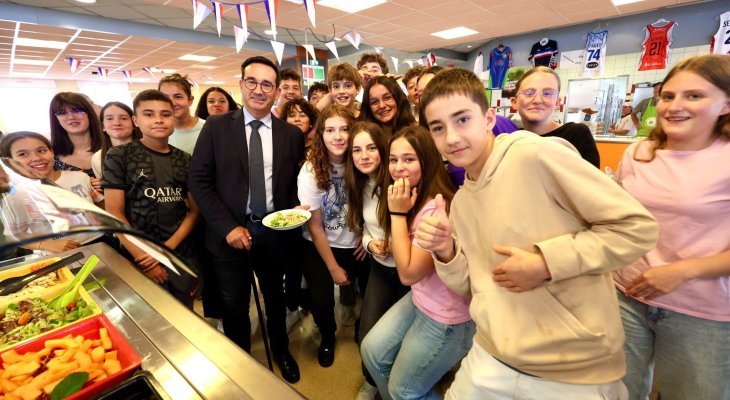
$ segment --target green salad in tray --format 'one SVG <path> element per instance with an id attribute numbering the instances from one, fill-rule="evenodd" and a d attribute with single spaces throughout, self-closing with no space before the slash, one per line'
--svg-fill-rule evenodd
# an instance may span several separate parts
<path id="1" fill-rule="evenodd" d="M 89 316 L 94 313 L 94 305 L 88 303 L 80 298 L 75 299 L 68 306 L 57 309 L 50 308 L 45 300 L 38 298 L 34 298 L 10 304 L 4 312 L 0 314 L 0 347 L 16 343 Z"/>

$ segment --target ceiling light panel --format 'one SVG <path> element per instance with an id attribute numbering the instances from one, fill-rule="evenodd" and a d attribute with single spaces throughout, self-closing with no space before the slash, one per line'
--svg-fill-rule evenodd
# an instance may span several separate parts
<path id="1" fill-rule="evenodd" d="M 191 54 L 187 54 L 177 58 L 180 60 L 187 61 L 205 62 L 208 62 L 216 59 L 216 57 Z"/>
<path id="2" fill-rule="evenodd" d="M 431 33 L 431 35 L 443 38 L 444 39 L 453 39 L 468 36 L 479 33 L 479 32 L 462 26 L 442 31 Z"/>
<path id="3" fill-rule="evenodd" d="M 22 38 L 20 37 L 16 39 L 15 44 L 18 46 L 39 47 L 42 48 L 63 49 L 67 46 L 67 42 L 34 39 L 28 38 Z"/>
<path id="4" fill-rule="evenodd" d="M 319 6 L 323 6 L 336 9 L 342 11 L 352 14 L 386 3 L 386 0 L 360 0 L 356 1 L 352 0 L 345 1 L 339 0 L 321 0 L 316 3 Z"/>

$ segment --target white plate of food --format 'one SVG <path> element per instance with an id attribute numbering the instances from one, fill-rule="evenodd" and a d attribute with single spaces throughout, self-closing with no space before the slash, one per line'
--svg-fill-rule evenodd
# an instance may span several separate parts
<path id="1" fill-rule="evenodd" d="M 311 218 L 311 214 L 309 211 L 298 209 L 288 209 L 274 212 L 266 216 L 262 221 L 263 225 L 274 230 L 289 230 L 297 228 L 303 225 Z"/>

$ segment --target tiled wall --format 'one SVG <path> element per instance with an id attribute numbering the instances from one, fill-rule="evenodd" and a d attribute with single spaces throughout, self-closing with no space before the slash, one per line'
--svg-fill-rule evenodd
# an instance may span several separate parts
<path id="1" fill-rule="evenodd" d="M 663 70 L 638 71 L 639 61 L 641 54 L 640 52 L 609 56 L 606 59 L 605 68 L 603 77 L 612 77 L 622 75 L 629 75 L 629 85 L 637 83 L 662 81 L 673 65 L 682 59 L 688 57 L 706 54 L 710 53 L 710 45 L 704 45 L 698 46 L 679 48 L 670 48 L 669 66 Z M 556 71 L 561 79 L 561 93 L 566 93 L 568 80 L 575 79 L 583 79 L 580 75 L 582 68 L 562 68 L 558 67 Z"/>

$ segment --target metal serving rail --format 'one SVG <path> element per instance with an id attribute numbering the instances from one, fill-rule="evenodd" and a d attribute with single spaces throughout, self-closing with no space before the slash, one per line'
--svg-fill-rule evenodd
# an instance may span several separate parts
<path id="1" fill-rule="evenodd" d="M 180 303 L 141 273 L 129 262 L 106 244 L 98 243 L 68 252 L 84 251 L 85 259 L 95 254 L 103 261 L 94 270 L 87 282 L 96 281 L 102 286 L 90 292 L 91 297 L 99 304 L 105 314 L 133 347 L 142 360 L 142 368 L 153 375 L 170 399 L 303 399 L 302 396 L 201 318 Z"/>

